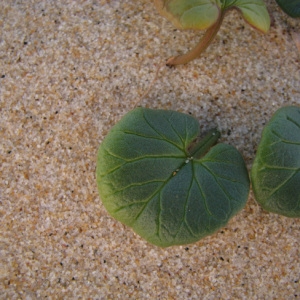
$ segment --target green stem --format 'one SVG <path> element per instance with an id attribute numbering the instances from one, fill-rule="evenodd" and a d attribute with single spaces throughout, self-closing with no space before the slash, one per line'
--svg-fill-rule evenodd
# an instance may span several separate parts
<path id="1" fill-rule="evenodd" d="M 206 136 L 202 139 L 190 150 L 191 156 L 192 157 L 198 159 L 202 157 L 208 152 L 210 148 L 216 144 L 220 136 L 220 132 L 216 129 L 212 129 L 212 130 L 208 132 Z"/>
<path id="2" fill-rule="evenodd" d="M 222 11 L 219 18 L 214 25 L 213 25 L 209 28 L 207 30 L 204 35 L 201 39 L 199 43 L 193 49 L 186 53 L 175 57 L 171 57 L 167 62 L 167 66 L 172 66 L 181 64 L 185 64 L 198 57 L 199 57 L 202 52 L 204 52 L 211 43 L 219 30 L 224 18 L 225 12 L 226 11 Z"/>

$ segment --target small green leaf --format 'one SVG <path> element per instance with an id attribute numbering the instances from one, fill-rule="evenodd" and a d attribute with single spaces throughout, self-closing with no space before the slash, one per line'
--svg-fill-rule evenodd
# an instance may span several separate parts
<path id="1" fill-rule="evenodd" d="M 224 1 L 226 8 L 234 7 L 240 10 L 245 21 L 257 29 L 265 33 L 269 30 L 270 24 L 270 17 L 264 2 L 261 0 L 226 0 L 228 1 Z"/>
<path id="2" fill-rule="evenodd" d="M 299 17 L 300 17 L 300 0 L 276 0 L 276 1 L 283 11 L 290 16 L 294 18 Z"/>
<path id="3" fill-rule="evenodd" d="M 124 116 L 111 130 L 99 147 L 96 173 L 99 192 L 104 206 L 113 217 L 130 227 L 149 242 L 162 247 L 191 243 L 213 233 L 222 226 L 226 225 L 230 218 L 243 208 L 248 197 L 249 187 L 248 173 L 241 155 L 234 147 L 224 144 L 219 144 L 211 148 L 220 135 L 215 129 L 199 142 L 197 139 L 200 133 L 198 121 L 189 115 L 171 111 L 137 108 Z"/>
<path id="4" fill-rule="evenodd" d="M 262 136 L 253 165 L 251 172 L 252 185 L 257 202 L 266 210 L 289 217 L 300 217 L 300 107 L 291 106 L 293 107 L 283 107 L 277 111 L 263 130 Z"/>
<path id="5" fill-rule="evenodd" d="M 220 7 L 216 3 L 216 1 L 206 0 L 155 0 L 156 7 L 160 13 L 174 24 L 177 28 L 182 29 L 194 29 L 203 30 L 208 28 L 212 26 L 218 19 L 220 15 Z"/>

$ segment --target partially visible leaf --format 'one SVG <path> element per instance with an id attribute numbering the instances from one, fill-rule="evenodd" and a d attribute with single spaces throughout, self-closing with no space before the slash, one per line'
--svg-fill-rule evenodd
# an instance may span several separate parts
<path id="1" fill-rule="evenodd" d="M 263 0 L 225 0 L 223 6 L 224 4 L 223 9 L 226 9 L 231 7 L 235 7 L 241 11 L 242 15 L 246 22 L 247 22 L 252 26 L 261 31 L 265 33 L 269 30 L 270 24 L 270 18 L 267 9 Z"/>
<path id="2" fill-rule="evenodd" d="M 300 217 L 300 107 L 291 106 L 293 107 L 283 107 L 277 111 L 263 130 L 262 136 L 253 165 L 251 172 L 252 185 L 257 202 L 266 210 L 289 217 Z"/>
<path id="3" fill-rule="evenodd" d="M 157 8 L 161 15 L 162 15 L 172 22 L 178 29 L 195 29 L 202 30 L 206 29 L 210 27 L 216 22 L 220 15 L 220 8 L 215 1 L 211 0 L 156 0 L 154 2 Z"/>
<path id="4" fill-rule="evenodd" d="M 296 17 L 300 17 L 300 0 L 276 0 L 276 1 L 283 11 L 290 16 L 296 18 Z"/>
<path id="5" fill-rule="evenodd" d="M 248 173 L 241 155 L 234 147 L 223 144 L 219 144 L 211 148 L 206 155 L 199 155 L 200 145 L 210 145 L 210 141 L 217 139 L 214 132 L 204 139 L 205 143 L 194 142 L 199 135 L 199 125 L 196 119 L 188 115 L 172 111 L 154 110 L 143 108 L 137 108 L 125 115 L 111 130 L 99 147 L 96 173 L 99 191 L 103 204 L 112 216 L 130 227 L 149 242 L 162 247 L 191 243 L 213 233 L 228 222 L 231 217 L 244 207 L 248 196 L 249 188 L 249 182 Z"/>

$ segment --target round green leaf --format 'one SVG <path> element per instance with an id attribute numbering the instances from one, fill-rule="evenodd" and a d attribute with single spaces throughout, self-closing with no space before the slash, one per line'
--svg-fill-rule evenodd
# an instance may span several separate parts
<path id="1" fill-rule="evenodd" d="M 300 107 L 283 107 L 277 111 L 263 130 L 262 136 L 253 165 L 251 172 L 252 185 L 257 202 L 266 210 L 289 217 L 300 217 Z"/>
<path id="2" fill-rule="evenodd" d="M 197 139 L 200 133 L 198 121 L 189 115 L 171 111 L 137 108 L 124 116 L 111 130 L 99 147 L 96 173 L 99 192 L 103 203 L 108 212 L 118 220 L 134 229 L 134 231 L 151 243 L 163 247 L 191 243 L 213 233 L 222 226 L 226 225 L 230 218 L 243 208 L 248 197 L 249 187 L 248 173 L 241 155 L 234 147 L 224 144 L 219 144 L 211 148 L 218 138 L 218 131 L 213 131 L 199 143 Z"/>
<path id="3" fill-rule="evenodd" d="M 283 11 L 290 16 L 296 18 L 296 17 L 300 17 L 300 0 L 276 0 L 276 1 Z"/>

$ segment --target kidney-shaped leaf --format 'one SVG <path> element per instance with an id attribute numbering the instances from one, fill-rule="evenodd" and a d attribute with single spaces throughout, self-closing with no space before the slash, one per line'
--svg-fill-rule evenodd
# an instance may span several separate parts
<path id="1" fill-rule="evenodd" d="M 290 217 L 300 217 L 300 107 L 291 106 L 293 107 L 283 107 L 277 111 L 263 130 L 262 136 L 253 165 L 251 172 L 252 185 L 257 202 L 266 210 L 275 213 Z"/>
<path id="2" fill-rule="evenodd" d="M 103 204 L 110 214 L 118 220 L 134 229 L 134 231 L 153 244 L 163 247 L 194 242 L 214 232 L 228 222 L 231 217 L 244 207 L 248 196 L 249 188 L 249 182 L 248 173 L 241 155 L 234 147 L 224 144 L 219 144 L 211 148 L 204 156 L 198 157 L 202 149 L 200 145 L 208 146 L 211 140 L 216 140 L 216 130 L 207 136 L 202 143 L 196 143 L 195 139 L 199 136 L 199 125 L 196 119 L 188 115 L 172 111 L 145 109 L 147 108 L 137 108 L 124 116 L 111 130 L 99 147 L 96 173 L 99 191 Z"/>
<path id="3" fill-rule="evenodd" d="M 285 13 L 292 17 L 297 18 L 295 17 L 300 17 L 300 0 L 275 0 Z"/>

